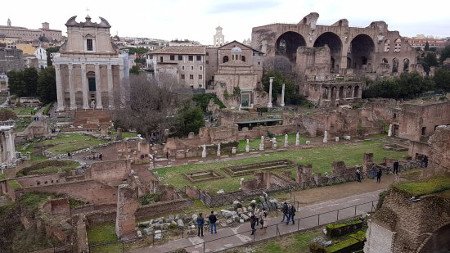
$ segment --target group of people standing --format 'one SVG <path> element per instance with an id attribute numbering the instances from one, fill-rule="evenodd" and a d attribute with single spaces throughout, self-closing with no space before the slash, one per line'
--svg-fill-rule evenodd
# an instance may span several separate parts
<path id="1" fill-rule="evenodd" d="M 211 211 L 211 213 L 208 217 L 209 222 L 210 226 L 210 233 L 213 234 L 217 234 L 217 227 L 216 223 L 218 219 L 217 220 L 217 216 L 214 213 L 214 211 Z M 197 235 L 200 237 L 204 237 L 203 228 L 205 224 L 205 220 L 202 213 L 199 213 L 199 214 L 196 220 L 198 231 Z"/>
<path id="2" fill-rule="evenodd" d="M 292 220 L 292 224 L 295 224 L 295 221 L 296 209 L 294 205 L 291 205 L 286 202 L 284 202 L 282 206 L 281 210 L 283 214 L 282 222 L 286 221 L 287 226 Z"/>
<path id="3" fill-rule="evenodd" d="M 254 235 L 257 226 L 260 225 L 260 229 L 262 229 L 266 227 L 264 224 L 267 217 L 267 213 L 264 207 L 262 210 L 259 209 L 255 206 L 252 211 L 250 218 L 250 223 L 252 232 L 251 235 Z"/>

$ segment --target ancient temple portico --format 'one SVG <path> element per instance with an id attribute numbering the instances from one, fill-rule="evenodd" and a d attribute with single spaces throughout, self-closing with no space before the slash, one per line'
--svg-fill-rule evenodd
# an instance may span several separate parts
<path id="1" fill-rule="evenodd" d="M 53 65 L 55 65 L 57 93 L 57 111 L 84 109 L 112 109 L 114 105 L 115 92 L 120 92 L 122 84 L 122 79 L 128 75 L 128 58 L 127 54 L 120 54 L 116 47 L 112 44 L 110 36 L 110 25 L 106 20 L 100 17 L 101 23 L 92 22 L 90 16 L 86 17 L 86 22 L 77 22 L 74 15 L 66 22 L 68 38 L 61 48 L 59 53 L 54 54 L 53 59 Z"/>

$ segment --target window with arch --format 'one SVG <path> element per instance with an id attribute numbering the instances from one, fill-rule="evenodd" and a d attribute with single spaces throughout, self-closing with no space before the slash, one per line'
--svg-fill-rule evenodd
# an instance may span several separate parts
<path id="1" fill-rule="evenodd" d="M 244 63 L 246 60 L 245 56 L 241 56 L 241 59 Z"/>
<path id="2" fill-rule="evenodd" d="M 86 41 L 86 45 L 87 51 L 93 51 L 93 39 L 87 39 Z"/>
<path id="3" fill-rule="evenodd" d="M 409 67 L 410 63 L 408 58 L 405 58 L 403 62 L 403 72 L 409 72 Z"/>
<path id="4" fill-rule="evenodd" d="M 223 63 L 225 63 L 229 61 L 229 57 L 228 56 L 224 56 L 223 59 Z"/>
<path id="5" fill-rule="evenodd" d="M 390 41 L 388 38 L 386 41 L 385 39 L 384 48 L 384 52 L 389 52 L 390 50 Z"/>
<path id="6" fill-rule="evenodd" d="M 394 52 L 400 52 L 401 50 L 402 43 L 400 38 L 399 38 L 395 40 L 394 48 Z"/>

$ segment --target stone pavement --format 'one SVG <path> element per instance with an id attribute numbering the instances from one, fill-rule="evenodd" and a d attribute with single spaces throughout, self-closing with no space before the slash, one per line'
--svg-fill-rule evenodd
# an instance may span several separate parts
<path id="1" fill-rule="evenodd" d="M 344 219 L 367 213 L 375 208 L 379 194 L 382 190 L 360 194 L 310 205 L 297 207 L 296 223 L 288 225 L 281 223 L 281 216 L 268 219 L 267 229 L 258 229 L 254 237 L 251 234 L 249 221 L 236 227 L 224 228 L 218 229 L 217 234 L 211 235 L 205 226 L 205 236 L 202 238 L 196 236 L 174 240 L 162 245 L 142 248 L 129 251 L 135 253 L 142 253 L 146 252 L 159 253 L 169 252 L 178 249 L 185 248 L 188 252 L 197 253 L 222 251 L 226 249 L 242 246 L 250 242 L 263 240 L 290 233 L 311 228 Z M 297 221 L 300 217 L 300 222 Z"/>

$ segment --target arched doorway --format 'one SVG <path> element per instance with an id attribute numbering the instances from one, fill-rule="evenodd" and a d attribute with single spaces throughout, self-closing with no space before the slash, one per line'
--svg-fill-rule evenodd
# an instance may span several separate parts
<path id="1" fill-rule="evenodd" d="M 330 49 L 331 65 L 332 63 L 330 71 L 333 73 L 334 72 L 338 72 L 339 68 L 339 63 L 341 58 L 342 44 L 341 40 L 340 40 L 339 36 L 334 33 L 330 32 L 325 32 L 318 37 L 314 43 L 314 47 L 321 47 L 325 45 L 327 45 Z"/>
<path id="2" fill-rule="evenodd" d="M 284 33 L 277 39 L 275 47 L 275 54 L 278 55 L 283 55 L 287 57 L 291 62 L 295 62 L 296 60 L 296 56 L 298 47 L 302 46 L 306 46 L 306 43 L 304 38 L 298 33 L 289 31 L 289 32 Z"/>
<path id="3" fill-rule="evenodd" d="M 392 73 L 398 73 L 399 62 L 397 58 L 394 58 L 393 61 Z"/>
<path id="4" fill-rule="evenodd" d="M 343 99 L 344 97 L 344 88 L 342 85 L 339 89 L 339 99 Z"/>
<path id="5" fill-rule="evenodd" d="M 371 37 L 365 34 L 359 34 L 351 41 L 350 48 L 348 55 L 352 60 L 352 68 L 357 69 L 365 69 L 369 64 L 370 66 L 372 61 L 375 45 Z"/>
<path id="6" fill-rule="evenodd" d="M 336 98 L 336 87 L 333 86 L 331 89 L 331 100 L 335 100 Z"/>
<path id="7" fill-rule="evenodd" d="M 89 105 L 91 108 L 95 108 L 96 98 L 96 81 L 95 72 L 91 71 L 86 74 L 86 76 L 88 81 L 89 95 Z"/>
<path id="8" fill-rule="evenodd" d="M 403 72 L 409 72 L 409 67 L 410 63 L 408 58 L 405 58 L 403 62 Z"/>
<path id="9" fill-rule="evenodd" d="M 450 240 L 447 239 L 450 238 L 450 224 L 447 224 L 436 231 L 427 239 L 425 243 L 418 251 L 420 253 L 430 253 L 449 252 L 446 250 L 450 249 Z"/>
<path id="10" fill-rule="evenodd" d="M 327 32 L 322 34 L 318 37 L 314 43 L 314 47 L 322 47 L 326 45 L 330 48 L 331 66 L 331 73 L 339 71 L 339 60 L 341 59 L 342 45 L 341 39 L 335 33 L 329 32 Z"/>
<path id="11" fill-rule="evenodd" d="M 354 98 L 358 98 L 359 96 L 359 86 L 358 85 L 354 87 L 354 92 L 353 96 Z"/>

